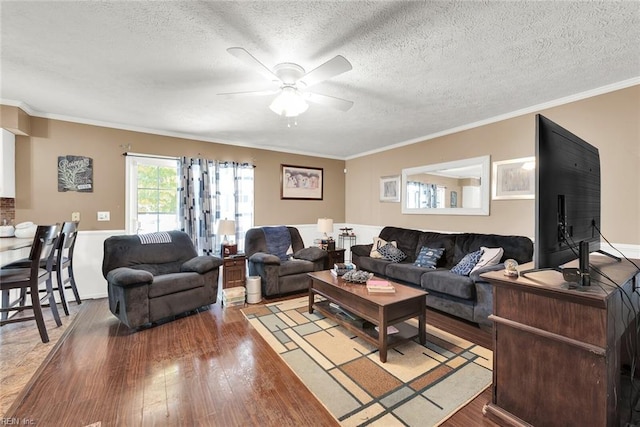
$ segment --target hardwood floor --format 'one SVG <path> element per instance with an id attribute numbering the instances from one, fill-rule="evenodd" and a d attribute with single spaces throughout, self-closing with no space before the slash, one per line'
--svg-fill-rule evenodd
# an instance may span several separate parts
<path id="1" fill-rule="evenodd" d="M 133 332 L 123 325 L 109 312 L 106 300 L 90 300 L 83 303 L 72 328 L 7 411 L 4 417 L 30 420 L 39 426 L 135 426 L 139 425 L 258 426 L 333 426 L 338 424 L 284 363 L 249 325 L 238 308 L 222 308 L 219 302 L 208 309 L 144 330 Z M 487 332 L 443 315 L 428 311 L 428 322 L 459 336 L 489 348 L 492 340 Z M 449 426 L 496 426 L 482 415 L 482 407 L 491 397 L 488 389 L 443 424 Z M 0 362 L 11 348 L 3 345 Z"/>

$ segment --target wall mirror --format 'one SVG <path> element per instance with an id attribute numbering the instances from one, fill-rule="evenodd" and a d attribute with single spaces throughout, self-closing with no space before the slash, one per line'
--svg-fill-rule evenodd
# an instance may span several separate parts
<path id="1" fill-rule="evenodd" d="M 458 215 L 489 215 L 490 187 L 490 156 L 477 157 L 449 162 L 402 169 L 402 214 L 435 214 Z"/>

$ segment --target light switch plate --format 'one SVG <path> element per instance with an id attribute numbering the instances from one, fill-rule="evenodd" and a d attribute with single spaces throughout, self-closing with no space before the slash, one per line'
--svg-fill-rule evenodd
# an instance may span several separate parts
<path id="1" fill-rule="evenodd" d="M 97 213 L 97 220 L 100 221 L 110 221 L 110 212 L 108 211 L 100 211 L 98 212 Z"/>
<path id="2" fill-rule="evenodd" d="M 71 220 L 74 221 L 80 221 L 80 212 L 72 212 L 71 216 Z"/>

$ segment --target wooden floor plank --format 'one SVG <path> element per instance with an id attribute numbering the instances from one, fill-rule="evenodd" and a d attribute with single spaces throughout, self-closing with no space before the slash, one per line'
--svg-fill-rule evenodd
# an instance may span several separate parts
<path id="1" fill-rule="evenodd" d="M 106 300 L 90 300 L 83 303 L 73 330 L 50 358 L 29 391 L 13 404 L 5 416 L 34 420 L 41 426 L 85 426 L 100 421 L 101 427 L 126 425 L 279 426 L 296 426 L 307 425 L 336 426 L 337 422 L 251 326 L 237 308 L 222 308 L 219 303 L 199 312 L 147 329 L 132 331 L 125 327 L 109 312 Z M 483 346 L 491 348 L 491 335 L 474 325 L 429 311 L 428 323 Z M 482 406 L 491 399 L 489 388 L 448 420 L 444 426 L 496 426 L 482 416 Z"/>

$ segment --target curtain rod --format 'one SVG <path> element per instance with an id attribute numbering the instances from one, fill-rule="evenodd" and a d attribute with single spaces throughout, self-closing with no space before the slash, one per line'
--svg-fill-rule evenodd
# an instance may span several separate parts
<path id="1" fill-rule="evenodd" d="M 167 159 L 175 160 L 179 160 L 179 157 L 172 156 L 168 156 L 154 155 L 140 153 L 124 152 L 123 155 L 124 156 L 140 157 L 145 158 Z"/>

